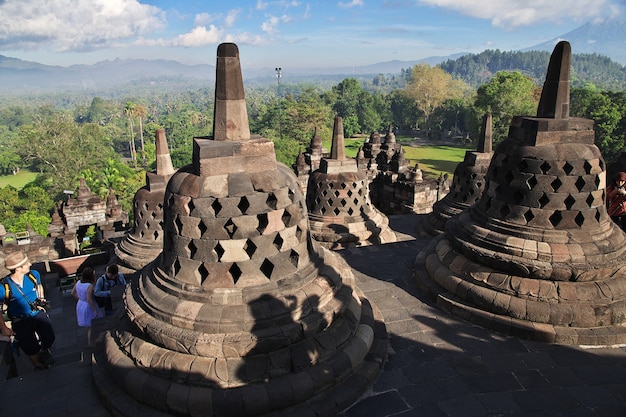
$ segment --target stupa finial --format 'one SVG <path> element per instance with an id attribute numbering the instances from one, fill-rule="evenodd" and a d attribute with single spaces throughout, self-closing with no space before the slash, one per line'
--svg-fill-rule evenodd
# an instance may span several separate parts
<path id="1" fill-rule="evenodd" d="M 537 111 L 537 117 L 541 117 L 559 119 L 565 119 L 569 118 L 570 108 L 570 75 L 571 53 L 571 45 L 566 41 L 561 41 L 556 46 L 551 56 Z"/>

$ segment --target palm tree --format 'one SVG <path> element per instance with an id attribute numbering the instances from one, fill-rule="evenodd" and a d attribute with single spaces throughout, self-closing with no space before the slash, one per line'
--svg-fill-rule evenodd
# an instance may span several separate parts
<path id="1" fill-rule="evenodd" d="M 137 168 L 136 151 L 134 141 L 134 133 L 133 118 L 135 115 L 136 104 L 131 101 L 128 101 L 125 106 L 124 113 L 128 118 L 129 122 L 130 144 L 131 159 L 134 163 L 134 167 Z"/>
<path id="2" fill-rule="evenodd" d="M 147 109 L 142 104 L 136 104 L 134 110 L 134 116 L 138 118 L 139 126 L 139 131 L 141 148 L 142 158 L 145 165 L 146 156 L 144 144 L 142 120 L 146 117 L 147 113 Z"/>

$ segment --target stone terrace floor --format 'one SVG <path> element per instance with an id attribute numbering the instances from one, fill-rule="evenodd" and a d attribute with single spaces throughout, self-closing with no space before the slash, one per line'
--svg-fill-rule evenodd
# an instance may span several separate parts
<path id="1" fill-rule="evenodd" d="M 427 245 L 430 239 L 418 235 L 417 226 L 423 215 L 390 216 L 390 226 L 400 235 L 399 243 L 350 249 L 340 252 L 354 270 L 359 287 L 382 312 L 390 336 L 389 355 L 383 371 L 373 385 L 356 404 L 342 413 L 340 417 L 429 416 L 467 417 L 484 416 L 528 417 L 533 416 L 607 416 L 626 417 L 626 346 L 599 347 L 589 348 L 553 345 L 517 339 L 497 334 L 450 316 L 440 310 L 418 292 L 413 281 L 413 263 L 417 253 Z M 110 416 L 100 403 L 91 379 L 90 352 L 86 347 L 86 332 L 75 325 L 75 303 L 69 294 L 48 291 L 54 307 L 50 312 L 57 334 L 57 341 L 53 349 L 58 363 L 49 370 L 33 373 L 24 355 L 17 358 L 20 376 L 0 383 L 0 417 Z"/>

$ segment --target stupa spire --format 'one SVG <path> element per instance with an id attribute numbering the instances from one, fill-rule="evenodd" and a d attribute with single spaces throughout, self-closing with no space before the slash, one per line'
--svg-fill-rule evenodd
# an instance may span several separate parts
<path id="1" fill-rule="evenodd" d="M 565 119 L 569 118 L 570 88 L 571 47 L 568 41 L 561 41 L 556 46 L 551 56 L 537 112 L 537 117 L 553 118 L 558 119 Z"/>
<path id="2" fill-rule="evenodd" d="M 156 132 L 156 174 L 163 176 L 168 176 L 172 175 L 175 171 L 173 167 L 167 143 L 166 138 L 165 129 L 158 129 Z"/>
<path id="3" fill-rule="evenodd" d="M 243 80 L 241 71 L 238 47 L 233 43 L 223 43 L 218 46 L 217 54 L 216 75 L 213 139 L 219 141 L 241 141 L 250 139 L 250 132 L 245 99 Z"/>
<path id="4" fill-rule="evenodd" d="M 340 160 L 346 160 L 345 147 L 345 143 L 343 129 L 343 121 L 342 117 L 336 116 L 334 122 L 333 135 L 332 139 L 331 154 L 331 159 Z"/>

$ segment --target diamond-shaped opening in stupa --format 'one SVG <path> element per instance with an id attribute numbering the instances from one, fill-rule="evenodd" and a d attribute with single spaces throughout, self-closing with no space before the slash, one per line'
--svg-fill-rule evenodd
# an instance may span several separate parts
<path id="1" fill-rule="evenodd" d="M 252 240 L 248 239 L 247 239 L 245 244 L 244 245 L 243 249 L 247 254 L 249 258 L 252 258 L 257 249 L 257 247 Z"/>
<path id="2" fill-rule="evenodd" d="M 271 276 L 274 269 L 274 264 L 266 258 L 263 262 L 260 267 L 260 271 L 269 279 L 271 279 Z"/>
<path id="3" fill-rule="evenodd" d="M 278 201 L 277 198 L 274 193 L 269 193 L 266 202 L 267 206 L 271 208 L 272 210 L 276 210 Z"/>
<path id="4" fill-rule="evenodd" d="M 552 227 L 558 227 L 558 226 L 562 220 L 562 215 L 560 211 L 555 211 L 549 218 L 550 223 L 554 226 Z"/>
<path id="5" fill-rule="evenodd" d="M 237 263 L 233 263 L 231 267 L 230 267 L 228 271 L 232 277 L 233 278 L 233 282 L 236 284 L 241 277 L 242 276 L 242 272 Z"/>
<path id="6" fill-rule="evenodd" d="M 178 257 L 175 262 L 173 264 L 173 270 L 174 276 L 178 275 L 181 270 L 182 267 L 178 259 Z"/>
<path id="7" fill-rule="evenodd" d="M 191 214 L 195 208 L 195 204 L 193 199 L 190 199 L 188 203 L 187 204 L 187 214 Z"/>
<path id="8" fill-rule="evenodd" d="M 528 209 L 524 214 L 524 217 L 526 221 L 526 223 L 530 223 L 534 218 L 535 217 L 532 211 L 532 210 Z"/>
<path id="9" fill-rule="evenodd" d="M 290 227 L 291 219 L 292 221 L 292 216 L 290 212 L 286 209 L 283 212 L 281 219 L 285 227 Z"/>
<path id="10" fill-rule="evenodd" d="M 570 194 L 564 201 L 564 203 L 567 209 L 569 210 L 572 208 L 576 201 L 576 199 Z"/>
<path id="11" fill-rule="evenodd" d="M 294 267 L 298 268 L 299 258 L 300 256 L 298 252 L 292 249 L 290 253 L 289 259 L 291 263 L 292 263 Z"/>
<path id="12" fill-rule="evenodd" d="M 200 277 L 200 281 L 201 285 L 207 280 L 209 276 L 209 272 L 205 265 L 202 263 L 198 268 L 198 272 Z"/>
<path id="13" fill-rule="evenodd" d="M 544 161 L 540 166 L 540 168 L 542 172 L 544 175 L 548 173 L 549 172 L 551 168 L 550 164 L 546 161 Z"/>
<path id="14" fill-rule="evenodd" d="M 553 182 L 552 180 L 551 187 L 553 188 L 554 192 L 558 192 L 558 191 L 563 184 L 561 180 L 557 177 Z"/>
<path id="15" fill-rule="evenodd" d="M 257 215 L 258 224 L 257 229 L 261 235 L 263 234 L 269 223 L 267 213 L 262 213 Z"/>
<path id="16" fill-rule="evenodd" d="M 233 219 L 228 219 L 228 221 L 224 224 L 224 228 L 231 239 L 233 237 L 237 230 L 238 229 L 236 225 L 232 220 Z"/>
<path id="17" fill-rule="evenodd" d="M 218 242 L 215 247 L 214 250 L 217 256 L 219 262 L 221 259 L 225 252 L 225 249 L 221 246 L 222 245 Z"/>
<path id="18" fill-rule="evenodd" d="M 205 221 L 201 220 L 200 221 L 197 226 L 200 232 L 200 235 L 201 237 L 207 232 L 208 228 L 204 222 Z"/>
<path id="19" fill-rule="evenodd" d="M 592 207 L 595 200 L 592 193 L 589 193 L 589 194 L 586 200 L 587 205 L 591 208 Z"/>
<path id="20" fill-rule="evenodd" d="M 281 238 L 280 233 L 277 233 L 272 243 L 273 243 L 274 246 L 280 251 L 283 245 L 284 241 L 282 237 Z"/>
<path id="21" fill-rule="evenodd" d="M 579 213 L 575 216 L 574 220 L 579 227 L 582 227 L 585 221 L 584 214 L 583 216 L 582 212 L 577 212 Z"/>
<path id="22" fill-rule="evenodd" d="M 536 186 L 538 182 L 535 176 L 533 174 L 533 176 L 529 178 L 526 182 L 530 190 L 531 190 Z"/>
<path id="23" fill-rule="evenodd" d="M 583 165 L 583 168 L 585 172 L 587 175 L 591 174 L 592 169 L 593 167 L 591 163 L 588 161 L 586 159 Z"/>
<path id="24" fill-rule="evenodd" d="M 570 175 L 573 170 L 574 170 L 574 166 L 570 164 L 567 160 L 563 166 L 563 171 L 567 174 L 565 175 Z"/>
<path id="25" fill-rule="evenodd" d="M 191 240 L 187 246 L 189 252 L 188 254 L 190 259 L 193 259 L 198 249 L 193 240 Z"/>
<path id="26" fill-rule="evenodd" d="M 585 186 L 586 184 L 586 183 L 583 177 L 578 177 L 577 181 L 576 179 L 575 185 L 579 192 L 581 192 Z"/>
<path id="27" fill-rule="evenodd" d="M 540 205 L 540 208 L 544 208 L 550 201 L 550 200 L 546 193 L 543 193 L 541 197 L 540 197 L 538 201 Z"/>
<path id="28" fill-rule="evenodd" d="M 211 205 L 211 207 L 213 210 L 216 217 L 217 217 L 222 209 L 222 206 L 218 199 L 215 199 Z"/>
<path id="29" fill-rule="evenodd" d="M 176 216 L 175 222 L 176 232 L 178 234 L 182 234 L 183 225 L 182 221 L 179 216 Z"/>
<path id="30" fill-rule="evenodd" d="M 242 214 L 246 214 L 246 213 L 250 206 L 250 203 L 249 203 L 247 198 L 244 196 L 245 197 L 241 197 L 241 199 L 237 206 L 239 210 L 240 210 Z"/>

